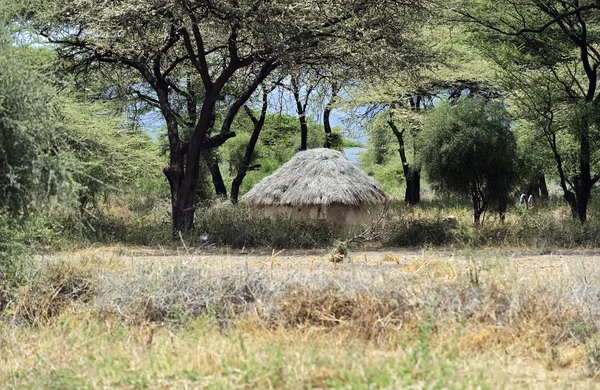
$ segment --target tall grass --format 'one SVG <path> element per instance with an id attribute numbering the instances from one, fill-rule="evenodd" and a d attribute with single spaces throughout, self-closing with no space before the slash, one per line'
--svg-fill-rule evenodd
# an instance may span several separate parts
<path id="1" fill-rule="evenodd" d="M 344 387 L 366 387 L 373 383 L 383 387 L 478 387 L 496 379 L 497 369 L 506 370 L 510 359 L 530 359 L 528 377 L 534 365 L 542 377 L 546 371 L 585 370 L 591 377 L 596 376 L 600 310 L 595 303 L 600 289 L 600 269 L 595 259 L 572 258 L 568 265 L 549 257 L 537 262 L 520 262 L 482 252 L 466 251 L 443 257 L 429 251 L 413 259 L 401 258 L 394 260 L 371 253 L 355 257 L 353 262 L 333 265 L 326 259 L 305 258 L 273 262 L 268 259 L 182 256 L 177 258 L 147 258 L 136 260 L 129 256 L 110 253 L 43 259 L 30 286 L 21 290 L 0 324 L 0 380 L 16 387 L 157 387 L 200 386 L 218 383 L 225 387 L 238 386 L 253 388 Z M 489 358 L 487 367 L 479 364 L 482 356 Z M 474 375 L 467 375 L 466 366 L 475 367 Z"/>

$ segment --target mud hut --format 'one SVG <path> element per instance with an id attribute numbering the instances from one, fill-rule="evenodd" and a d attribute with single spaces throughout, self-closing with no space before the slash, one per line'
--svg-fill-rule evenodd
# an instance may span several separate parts
<path id="1" fill-rule="evenodd" d="M 358 223 L 368 223 L 379 206 L 387 201 L 387 197 L 375 181 L 350 161 L 340 152 L 323 148 L 301 151 L 284 165 L 252 188 L 242 199 L 250 203 L 254 211 L 269 215 L 283 215 L 302 220 L 315 220 L 340 226 Z"/>

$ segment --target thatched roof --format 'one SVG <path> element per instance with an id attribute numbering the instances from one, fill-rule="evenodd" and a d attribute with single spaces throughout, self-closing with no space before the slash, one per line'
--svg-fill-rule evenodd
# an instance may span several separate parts
<path id="1" fill-rule="evenodd" d="M 279 169 L 256 185 L 242 198 L 256 206 L 288 206 L 341 204 L 358 206 L 363 205 L 372 205 L 384 202 L 388 199 L 383 191 L 375 181 L 350 161 L 340 152 L 323 148 L 301 151 Z"/>

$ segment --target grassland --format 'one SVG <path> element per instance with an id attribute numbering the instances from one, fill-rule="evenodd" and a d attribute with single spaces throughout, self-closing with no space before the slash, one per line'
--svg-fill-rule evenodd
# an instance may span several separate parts
<path id="1" fill-rule="evenodd" d="M 329 262 L 322 251 L 245 253 L 238 251 L 195 252 L 185 247 L 176 252 L 135 248 L 100 248 L 36 258 L 33 277 L 4 308 L 0 325 L 0 386 L 6 388 L 467 388 L 596 388 L 600 365 L 599 321 L 600 317 L 600 253 L 580 251 L 540 254 L 534 251 L 412 250 L 368 251 L 355 249 L 343 264 Z"/>

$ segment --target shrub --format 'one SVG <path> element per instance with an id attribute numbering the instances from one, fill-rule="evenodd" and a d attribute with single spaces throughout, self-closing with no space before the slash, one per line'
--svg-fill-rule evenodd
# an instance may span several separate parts
<path id="1" fill-rule="evenodd" d="M 9 223 L 9 219 L 0 214 L 0 316 L 3 313 L 5 308 L 15 297 L 17 288 L 27 282 L 29 278 L 28 271 L 29 253 L 29 249 L 24 243 L 24 235 L 22 231 L 12 227 Z"/>
<path id="2" fill-rule="evenodd" d="M 397 246 L 402 247 L 407 246 L 411 247 L 425 245 L 446 245 L 456 243 L 466 244 L 472 240 L 472 234 L 468 228 L 454 219 L 448 218 L 443 219 L 428 219 L 409 221 L 404 221 L 396 227 L 390 237 L 385 244 L 387 246 Z"/>
<path id="3" fill-rule="evenodd" d="M 7 282 L 12 285 L 19 285 L 24 283 L 27 279 L 27 270 L 28 248 L 25 244 L 25 237 L 23 229 L 18 229 L 12 226 L 9 222 L 9 218 L 5 217 L 0 214 L 0 280 Z"/>
<path id="4" fill-rule="evenodd" d="M 20 293 L 19 302 L 16 313 L 20 318 L 31 324 L 37 324 L 42 323 L 58 316 L 71 304 L 76 301 L 89 302 L 94 295 L 95 279 L 91 269 L 80 263 L 66 262 L 57 262 L 45 265 L 36 275 L 28 286 Z"/>
<path id="5" fill-rule="evenodd" d="M 197 214 L 198 219 L 197 224 L 200 235 L 207 235 L 211 242 L 220 245 L 228 245 L 235 248 L 250 247 L 265 247 L 282 249 L 287 248 L 311 248 L 327 246 L 338 236 L 342 233 L 326 226 L 316 223 L 299 221 L 285 217 L 276 217 L 272 218 L 260 215 L 253 215 L 248 206 L 241 204 L 234 206 L 225 203 L 201 210 Z"/>
<path id="6" fill-rule="evenodd" d="M 446 102 L 438 107 L 428 116 L 423 134 L 422 162 L 429 179 L 435 185 L 450 192 L 470 198 L 473 204 L 474 223 L 479 224 L 484 214 L 493 206 L 502 213 L 506 210 L 508 195 L 516 179 L 516 142 L 510 127 L 510 121 L 504 105 L 473 98 L 462 99 L 455 107 Z"/>

